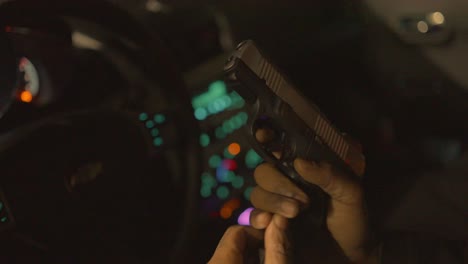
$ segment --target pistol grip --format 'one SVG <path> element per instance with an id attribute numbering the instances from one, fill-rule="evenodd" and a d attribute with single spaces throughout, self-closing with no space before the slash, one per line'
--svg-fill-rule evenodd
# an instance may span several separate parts
<path id="1" fill-rule="evenodd" d="M 279 133 L 277 128 L 274 127 L 265 120 L 254 118 L 249 123 L 249 131 L 252 136 L 249 138 L 254 139 L 251 144 L 255 151 L 266 161 L 275 165 L 276 168 L 286 177 L 301 189 L 309 198 L 309 205 L 300 217 L 304 219 L 308 225 L 318 228 L 324 227 L 326 223 L 326 218 L 328 206 L 330 198 L 321 188 L 304 180 L 296 171 L 293 164 L 296 155 L 289 150 L 288 146 L 291 143 L 284 133 Z M 268 142 L 258 142 L 255 138 L 256 131 L 263 128 L 264 129 L 270 129 L 275 133 L 276 138 Z M 272 153 L 276 151 L 281 151 L 281 157 L 277 157 Z"/>
<path id="2" fill-rule="evenodd" d="M 305 181 L 295 170 L 292 163 L 290 164 L 276 164 L 276 166 L 283 174 L 287 176 L 303 191 L 304 191 L 309 198 L 310 203 L 308 207 L 297 217 L 300 218 L 304 218 L 304 223 L 313 228 L 321 228 L 325 227 L 326 223 L 327 210 L 328 208 L 330 197 L 318 186 Z"/>

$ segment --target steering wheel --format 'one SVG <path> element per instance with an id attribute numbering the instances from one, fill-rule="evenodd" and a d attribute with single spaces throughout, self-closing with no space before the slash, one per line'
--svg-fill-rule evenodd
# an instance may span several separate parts
<path id="1" fill-rule="evenodd" d="M 167 263 L 185 263 L 196 222 L 198 203 L 199 178 L 201 167 L 198 126 L 193 116 L 189 94 L 175 64 L 157 36 L 124 11 L 105 1 L 90 0 L 60 1 L 16 0 L 0 4 L 0 24 L 2 29 L 27 29 L 34 33 L 47 29 L 64 49 L 49 51 L 49 57 L 74 58 L 97 58 L 104 73 L 77 71 L 80 67 L 62 66 L 68 70 L 68 81 L 61 81 L 64 92 L 60 101 L 29 120 L 17 120 L 0 126 L 0 166 L 4 169 L 0 181 L 0 217 L 2 208 L 8 219 L 0 224 L 1 256 L 8 259 L 14 252 L 28 263 L 38 259 L 50 261 L 81 263 L 106 260 L 128 263 L 162 262 Z M 14 113 L 17 106 L 12 98 L 15 93 L 14 47 L 1 31 L 0 36 L 0 63 L 2 88 L 0 101 L 3 115 L 0 124 Z M 99 43 L 99 48 L 76 51 L 72 36 L 76 31 Z M 110 98 L 97 96 L 98 90 L 103 85 L 114 95 Z M 81 64 L 81 60 L 72 60 L 69 64 Z M 154 129 L 155 123 L 160 125 L 160 129 Z M 163 137 L 153 138 L 159 132 Z M 61 56 L 60 52 L 66 52 L 68 56 Z M 66 101 L 71 96 L 77 100 Z M 57 67 L 58 74 L 64 70 Z"/>

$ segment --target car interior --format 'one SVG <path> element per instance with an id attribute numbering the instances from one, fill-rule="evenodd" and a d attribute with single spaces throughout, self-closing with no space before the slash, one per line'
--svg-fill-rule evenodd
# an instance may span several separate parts
<path id="1" fill-rule="evenodd" d="M 247 101 L 225 82 L 224 64 L 240 41 L 251 39 L 258 45 L 309 101 L 314 102 L 336 127 L 360 143 L 366 158 L 366 171 L 362 179 L 371 223 L 376 233 L 383 236 L 390 231 L 411 228 L 403 223 L 418 211 L 402 209 L 408 192 L 419 184 L 422 175 L 440 172 L 462 156 L 468 145 L 468 83 L 434 58 L 463 39 L 449 22 L 457 20 L 443 9 L 411 9 L 395 12 L 400 22 L 396 31 L 375 12 L 380 1 L 258 1 L 68 0 L 7 0 L 0 3 L 0 263 L 207 263 L 224 231 L 230 226 L 249 224 L 250 194 L 255 184 L 253 176 L 255 168 L 265 160 L 248 142 L 253 135 L 245 128 L 251 115 Z M 467 51 L 458 55 L 466 60 Z"/>

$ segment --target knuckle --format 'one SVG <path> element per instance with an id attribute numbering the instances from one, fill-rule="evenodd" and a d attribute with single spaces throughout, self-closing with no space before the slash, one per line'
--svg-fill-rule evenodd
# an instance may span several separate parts
<path id="1" fill-rule="evenodd" d="M 250 198 L 252 204 L 256 207 L 260 206 L 259 202 L 261 199 L 261 192 L 260 187 L 257 186 L 252 190 Z"/>

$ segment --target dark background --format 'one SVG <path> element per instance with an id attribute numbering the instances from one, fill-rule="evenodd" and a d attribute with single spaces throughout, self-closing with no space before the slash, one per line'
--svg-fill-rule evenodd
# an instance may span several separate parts
<path id="1" fill-rule="evenodd" d="M 466 148 L 468 138 L 467 105 L 468 91 L 449 78 L 432 62 L 423 55 L 419 46 L 405 43 L 378 19 L 372 15 L 360 1 L 265 1 L 159 1 L 113 0 L 112 2 L 127 11 L 150 30 L 159 35 L 173 63 L 177 68 L 192 98 L 205 93 L 210 85 L 222 79 L 222 66 L 230 51 L 243 39 L 253 39 L 303 93 L 318 106 L 337 127 L 362 143 L 368 166 L 363 181 L 367 197 L 371 222 L 378 235 L 397 228 L 387 221 L 394 210 L 400 206 L 405 193 L 418 184 L 420 175 L 443 170 L 452 161 L 460 157 Z M 247 192 L 254 184 L 252 177 L 253 168 L 247 165 L 246 157 L 250 148 L 242 132 L 238 129 L 221 137 L 215 136 L 216 128 L 246 109 L 225 109 L 198 123 L 202 133 L 210 136 L 210 144 L 201 149 L 203 175 L 207 172 L 215 182 L 207 194 L 203 192 L 204 176 L 199 177 L 200 192 L 197 196 L 199 207 L 193 221 L 192 245 L 189 255 L 193 263 L 203 263 L 208 260 L 225 229 L 236 222 L 241 212 L 251 206 Z M 52 102 L 30 107 L 15 107 L 3 120 L 4 124 L 14 125 L 26 123 L 48 113 L 64 111 L 69 106 L 87 105 L 102 101 L 117 102 L 143 98 L 144 104 L 130 105 L 133 120 L 147 122 L 141 113 L 156 114 L 167 105 L 176 105 L 183 100 L 162 100 L 160 95 L 172 89 L 171 85 L 158 87 L 162 93 L 136 93 L 110 64 L 93 52 L 81 50 L 77 56 L 79 62 L 76 67 L 65 58 L 61 61 L 49 62 L 59 69 L 47 70 L 59 72 L 65 68 L 73 78 L 72 85 L 87 87 L 88 80 L 96 80 L 91 89 L 83 89 L 75 93 L 59 80 L 54 90 L 61 102 Z M 186 189 L 171 188 L 171 172 L 157 154 L 147 161 L 151 167 L 126 152 L 140 147 L 141 142 L 133 131 L 116 127 L 111 118 L 105 117 L 106 121 L 79 128 L 86 132 L 89 126 L 99 127 L 98 135 L 107 140 L 87 141 L 90 148 L 101 143 L 116 161 L 126 165 L 116 186 L 129 184 L 139 191 L 141 182 L 126 182 L 123 174 L 151 173 L 155 178 L 142 184 L 150 197 L 133 197 L 121 204 L 136 211 L 131 204 L 139 204 L 138 198 L 151 200 L 149 207 L 161 217 L 147 218 L 145 224 L 155 221 L 153 232 L 160 232 L 169 238 L 159 243 L 171 244 L 176 230 L 175 223 L 180 214 L 182 196 L 177 191 Z M 233 170 L 243 181 L 239 188 L 215 178 L 218 165 L 210 166 L 211 158 L 216 155 L 235 162 L 237 167 Z M 59 148 L 67 134 L 93 137 L 92 133 L 79 133 L 74 129 L 64 131 L 44 132 L 55 144 L 47 157 L 49 162 L 68 150 Z M 40 237 L 67 229 L 33 231 L 34 235 L 28 240 L 31 248 L 41 248 Z M 37 163 L 29 163 L 47 170 L 49 165 L 38 158 L 46 147 L 38 144 L 30 158 Z M 240 143 L 241 153 L 232 158 L 224 153 L 230 143 Z M 132 138 L 128 145 L 118 145 L 119 135 L 106 136 L 111 129 L 122 132 L 122 138 Z M 125 234 L 130 240 L 133 233 L 145 232 L 135 221 Z M 144 238 L 137 243 L 144 255 L 151 251 L 151 239 L 145 244 Z M 58 162 L 62 167 L 54 171 L 54 177 L 60 177 L 72 165 Z M 18 195 L 10 190 L 4 192 L 25 204 L 31 197 Z M 18 151 L 1 164 L 14 163 L 22 157 L 23 152 Z M 70 153 L 80 152 L 83 145 L 79 143 L 69 146 Z M 234 204 L 229 217 L 222 217 L 222 209 Z M 29 171 L 11 170 L 9 174 L 19 173 L 27 178 Z M 19 184 L 28 187 L 34 184 L 25 179 Z M 229 190 L 227 196 L 219 195 L 221 187 Z M 45 197 L 44 203 L 53 203 L 55 197 Z M 56 24 L 57 29 L 45 28 L 51 32 L 63 32 Z M 167 247 L 154 245 L 160 254 Z M 24 213 L 34 223 L 34 213 Z M 14 216 L 17 202 L 12 200 L 12 211 Z M 184 161 L 178 160 L 174 167 L 182 167 Z M 115 149 L 124 150 L 121 155 L 113 153 Z M 148 131 L 152 130 L 154 125 L 145 124 Z M 50 50 L 51 44 L 40 42 Z M 58 188 L 54 184 L 44 188 Z M 181 131 L 189 134 L 197 131 Z M 102 218 L 104 224 L 110 219 Z M 94 190 L 99 197 L 99 189 Z M 73 218 L 73 211 L 68 217 Z"/>

